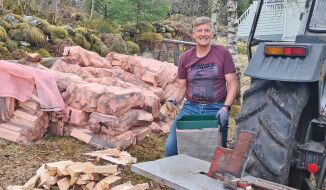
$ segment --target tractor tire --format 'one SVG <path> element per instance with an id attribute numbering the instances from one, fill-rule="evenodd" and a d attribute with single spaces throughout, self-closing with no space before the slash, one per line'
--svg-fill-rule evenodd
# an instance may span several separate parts
<path id="1" fill-rule="evenodd" d="M 289 176 L 290 165 L 293 149 L 296 145 L 296 133 L 300 121 L 301 115 L 305 109 L 304 109 L 309 100 L 310 89 L 307 83 L 300 83 L 273 81 L 258 79 L 252 79 L 252 83 L 250 89 L 245 92 L 243 98 L 243 103 L 242 108 L 236 119 L 237 127 L 236 135 L 241 130 L 247 130 L 257 132 L 257 138 L 251 154 L 246 166 L 245 172 L 253 176 L 282 184 L 287 185 Z"/>

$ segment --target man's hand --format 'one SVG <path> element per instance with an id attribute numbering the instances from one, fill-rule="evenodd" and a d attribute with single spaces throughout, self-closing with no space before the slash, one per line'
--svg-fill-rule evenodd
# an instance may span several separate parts
<path id="1" fill-rule="evenodd" d="M 179 107 L 177 106 L 177 102 L 174 100 L 167 100 L 163 106 L 161 107 L 160 112 L 164 117 L 169 116 L 167 117 L 171 117 L 173 118 L 177 116 L 179 112 Z"/>
<path id="2" fill-rule="evenodd" d="M 226 110 L 222 109 L 225 107 L 223 107 L 217 112 L 216 116 L 217 120 L 218 118 L 221 125 L 220 127 L 222 128 L 226 127 L 229 119 L 229 114 L 228 110 Z"/>
<path id="3" fill-rule="evenodd" d="M 172 113 L 176 113 L 174 112 L 178 113 L 179 110 L 178 105 L 176 100 L 167 100 L 165 104 L 166 104 L 167 110 Z"/>

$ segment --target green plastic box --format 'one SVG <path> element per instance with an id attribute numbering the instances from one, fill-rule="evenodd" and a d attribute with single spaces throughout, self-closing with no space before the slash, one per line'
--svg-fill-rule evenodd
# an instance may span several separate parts
<path id="1" fill-rule="evenodd" d="M 198 129 L 207 128 L 218 128 L 218 124 L 217 120 L 214 115 L 186 115 L 181 117 L 181 119 L 177 121 L 177 129 L 180 130 Z"/>

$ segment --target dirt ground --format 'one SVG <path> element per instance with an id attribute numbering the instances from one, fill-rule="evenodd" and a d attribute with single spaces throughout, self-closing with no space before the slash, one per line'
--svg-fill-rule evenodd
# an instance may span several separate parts
<path id="1" fill-rule="evenodd" d="M 87 158 L 81 154 L 88 152 L 95 150 L 95 149 L 84 143 L 71 137 L 58 137 L 46 134 L 44 138 L 27 146 L 20 145 L 1 139 L 0 140 L 0 190 L 4 189 L 9 185 L 22 185 L 31 177 L 36 174 L 36 170 L 44 163 L 64 160 L 81 161 L 86 161 Z M 139 162 L 154 160 L 164 157 L 164 147 L 166 136 L 162 135 L 153 135 L 148 137 L 142 142 L 128 149 L 132 156 L 137 157 Z M 135 174 L 130 171 L 130 168 L 126 168 L 122 173 L 124 182 L 130 181 L 134 184 L 149 182 L 149 180 L 141 176 Z"/>

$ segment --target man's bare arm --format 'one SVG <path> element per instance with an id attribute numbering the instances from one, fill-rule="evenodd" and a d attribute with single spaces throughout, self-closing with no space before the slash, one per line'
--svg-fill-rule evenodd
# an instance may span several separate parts
<path id="1" fill-rule="evenodd" d="M 186 90 L 187 83 L 186 79 L 178 79 L 175 92 L 174 93 L 170 99 L 174 99 L 179 103 L 184 99 Z"/>
<path id="2" fill-rule="evenodd" d="M 238 94 L 238 82 L 236 73 L 228 73 L 230 74 L 226 74 L 225 77 L 227 85 L 228 91 L 227 90 L 227 95 L 226 99 L 224 103 L 226 105 L 230 105 L 230 107 L 233 103 Z"/>

